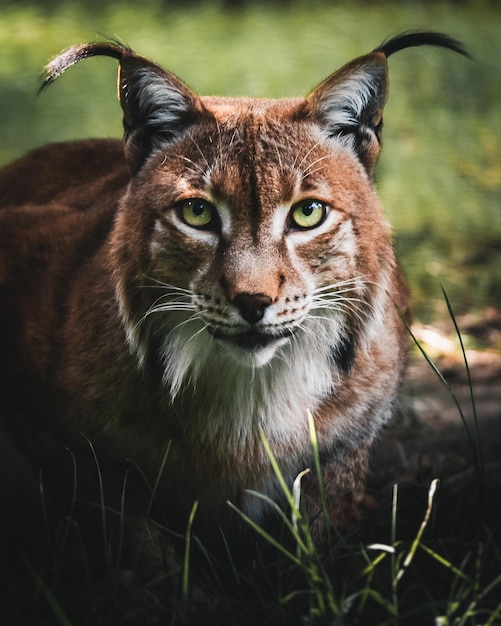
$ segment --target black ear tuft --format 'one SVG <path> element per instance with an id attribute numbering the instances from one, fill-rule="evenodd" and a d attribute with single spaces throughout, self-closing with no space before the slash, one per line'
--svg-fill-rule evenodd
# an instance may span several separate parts
<path id="1" fill-rule="evenodd" d="M 375 49 L 375 52 L 382 52 L 387 57 L 403 49 L 417 46 L 426 45 L 446 48 L 467 57 L 470 56 L 461 42 L 443 33 L 430 31 L 408 31 L 400 34 L 383 42 L 379 47 Z"/>
<path id="2" fill-rule="evenodd" d="M 370 174 L 377 160 L 381 144 L 382 116 L 388 90 L 387 69 L 387 57 L 403 49 L 415 46 L 428 45 L 446 48 L 468 57 L 468 55 L 461 43 L 445 34 L 427 31 L 403 33 L 384 42 L 371 53 L 354 60 L 329 77 L 315 89 L 309 97 L 315 115 L 329 137 L 331 137 L 353 149 Z"/>
<path id="3" fill-rule="evenodd" d="M 48 86 L 67 69 L 76 63 L 89 57 L 101 55 L 108 56 L 119 60 L 120 66 L 118 86 L 120 102 L 124 113 L 124 130 L 125 154 L 133 171 L 137 171 L 152 152 L 184 133 L 202 111 L 203 107 L 198 97 L 179 79 L 148 60 L 136 54 L 129 48 L 121 44 L 104 42 L 78 45 L 67 50 L 53 59 L 45 68 L 45 76 L 41 90 Z"/>
<path id="4" fill-rule="evenodd" d="M 130 54 L 131 50 L 125 45 L 109 42 L 98 42 L 72 46 L 55 57 L 45 66 L 44 70 L 43 81 L 39 90 L 41 92 L 50 85 L 70 67 L 82 60 L 94 56 L 108 56 L 117 59 L 121 61 L 125 54 Z"/>

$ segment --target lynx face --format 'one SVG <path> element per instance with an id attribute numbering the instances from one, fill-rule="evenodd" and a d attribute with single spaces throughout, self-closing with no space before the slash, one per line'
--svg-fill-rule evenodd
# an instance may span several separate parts
<path id="1" fill-rule="evenodd" d="M 147 208 L 147 232 L 151 233 L 146 251 L 141 251 L 142 274 L 134 277 L 134 284 L 122 285 L 121 303 L 132 348 L 144 359 L 153 336 L 161 338 L 167 380 L 175 396 L 185 377 L 201 371 L 203 361 L 217 363 L 230 358 L 233 367 L 261 368 L 275 359 L 300 358 L 300 352 L 312 351 L 324 356 L 318 362 L 326 372 L 334 361 L 342 369 L 349 369 L 356 348 L 364 349 L 365 342 L 383 324 L 379 300 L 387 290 L 394 256 L 369 177 L 352 148 L 328 136 L 319 122 L 309 117 L 302 101 L 248 101 L 204 98 L 205 115 L 201 126 L 190 128 L 186 135 L 151 156 L 124 201 L 122 219 L 137 219 L 138 207 Z M 372 233 L 369 245 L 359 235 L 368 229 Z M 141 309 L 137 309 L 138 282 L 141 289 Z M 130 255 L 128 248 L 118 262 Z M 145 196 L 144 180 L 149 181 Z"/>

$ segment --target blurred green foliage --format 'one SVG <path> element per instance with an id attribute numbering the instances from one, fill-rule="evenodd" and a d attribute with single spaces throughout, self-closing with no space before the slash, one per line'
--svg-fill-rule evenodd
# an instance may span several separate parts
<path id="1" fill-rule="evenodd" d="M 227 0 L 219 2 L 154 0 L 105 2 L 101 0 L 5 2 L 0 19 L 0 165 L 46 142 L 92 137 L 118 137 L 121 133 L 121 113 L 116 98 L 116 63 L 109 59 L 93 59 L 72 69 L 44 94 L 36 97 L 42 67 L 50 57 L 74 43 L 111 37 L 123 40 L 138 52 L 175 72 L 200 93 L 278 97 L 304 94 L 344 63 L 375 48 L 385 37 L 412 28 L 441 30 L 462 40 L 475 58 L 470 61 L 444 50 L 426 48 L 403 51 L 390 59 L 390 95 L 385 114 L 384 148 L 377 171 L 377 184 L 390 221 L 394 227 L 396 249 L 409 278 L 418 317 L 425 319 L 442 315 L 444 306 L 440 286 L 445 288 L 457 313 L 488 305 L 501 306 L 501 103 L 501 14 L 499 1 L 428 2 L 412 0 L 397 2 L 330 2 L 326 0 L 277 0 L 269 2 Z"/>

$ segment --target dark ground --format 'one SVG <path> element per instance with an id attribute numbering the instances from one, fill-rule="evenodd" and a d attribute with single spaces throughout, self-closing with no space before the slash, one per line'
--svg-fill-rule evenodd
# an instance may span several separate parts
<path id="1" fill-rule="evenodd" d="M 416 471 L 434 478 L 455 476 L 471 467 L 477 453 L 468 435 L 475 441 L 477 437 L 476 421 L 478 425 L 478 439 L 483 461 L 486 465 L 498 464 L 501 471 L 501 311 L 493 308 L 485 311 L 477 317 L 465 316 L 457 320 L 466 349 L 466 357 L 472 381 L 471 390 L 463 355 L 457 337 L 438 328 L 419 326 L 413 327 L 413 334 L 440 371 L 450 388 L 442 381 L 422 354 L 414 348 L 402 394 L 400 423 L 385 436 L 378 447 L 374 461 L 374 479 L 382 486 L 386 477 L 390 480 L 417 480 Z M 462 419 L 457 403 L 463 413 L 467 426 Z M 468 344 L 473 344 L 475 348 L 469 349 Z"/>
<path id="2" fill-rule="evenodd" d="M 414 335 L 438 368 L 446 382 L 442 381 L 418 349 L 413 350 L 402 395 L 400 421 L 386 433 L 374 451 L 371 486 L 375 489 L 382 513 L 376 526 L 374 540 L 384 540 L 389 531 L 393 485 L 398 484 L 399 515 L 409 522 L 408 540 L 412 540 L 426 510 L 428 489 L 432 480 L 438 478 L 440 482 L 433 504 L 433 531 L 430 527 L 431 545 L 442 546 L 453 541 L 462 549 L 450 559 L 459 562 L 471 545 L 488 545 L 492 556 L 494 572 L 501 573 L 501 310 L 492 308 L 477 316 L 465 316 L 456 320 L 466 347 L 466 355 L 472 383 L 470 388 L 463 354 L 452 323 L 446 333 L 438 328 L 413 326 Z"/>

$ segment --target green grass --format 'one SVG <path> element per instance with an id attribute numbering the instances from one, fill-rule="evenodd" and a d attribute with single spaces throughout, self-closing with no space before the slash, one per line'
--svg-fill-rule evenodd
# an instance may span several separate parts
<path id="1" fill-rule="evenodd" d="M 35 98 L 41 68 L 49 58 L 72 43 L 118 36 L 139 52 L 174 71 L 200 93 L 275 97 L 304 94 L 345 62 L 371 49 L 387 36 L 407 28 L 427 28 L 442 30 L 462 40 L 475 58 L 471 62 L 441 49 L 410 49 L 390 58 L 391 91 L 385 118 L 385 146 L 376 175 L 380 194 L 394 228 L 396 249 L 408 275 L 418 316 L 425 319 L 446 315 L 439 286 L 445 285 L 457 313 L 501 302 L 501 115 L 501 76 L 499 72 L 501 15 L 498 2 L 430 2 L 332 3 L 320 0 L 288 2 L 248 2 L 243 9 L 231 11 L 216 2 L 175 3 L 158 0 L 101 3 L 53 2 L 5 3 L 0 24 L 0 104 L 1 124 L 0 165 L 45 142 L 92 137 L 117 137 L 121 135 L 121 114 L 116 98 L 116 63 L 108 59 L 92 60 L 71 70 L 40 98 Z"/>

